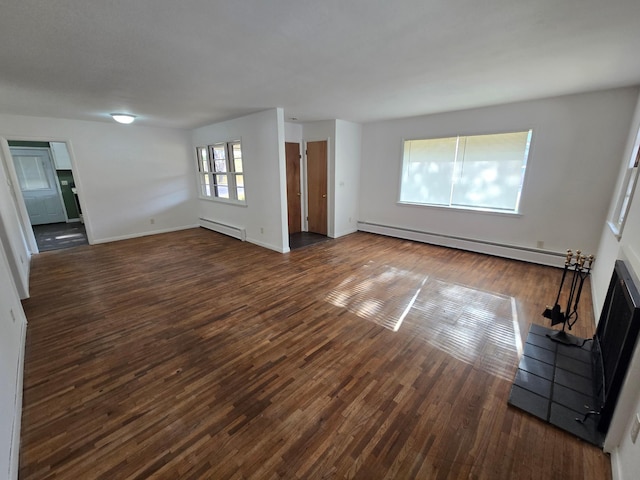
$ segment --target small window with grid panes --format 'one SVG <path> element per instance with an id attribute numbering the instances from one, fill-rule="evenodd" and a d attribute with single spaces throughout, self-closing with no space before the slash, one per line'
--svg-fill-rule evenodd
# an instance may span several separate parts
<path id="1" fill-rule="evenodd" d="M 199 184 L 199 193 L 201 197 L 223 199 L 246 204 L 243 164 L 241 142 L 236 140 L 229 142 L 220 142 L 205 146 L 197 147 L 197 153 Z"/>

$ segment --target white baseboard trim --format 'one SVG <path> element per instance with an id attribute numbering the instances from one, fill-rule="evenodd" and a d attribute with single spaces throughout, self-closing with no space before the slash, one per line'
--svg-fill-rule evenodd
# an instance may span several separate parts
<path id="1" fill-rule="evenodd" d="M 614 451 L 610 452 L 610 459 L 612 474 L 612 480 L 627 480 L 622 473 L 620 466 L 620 461 L 617 447 Z"/>
<path id="2" fill-rule="evenodd" d="M 204 218 L 200 217 L 199 220 L 199 226 L 238 239 L 242 241 L 246 241 L 246 230 L 244 227 L 240 227 Z"/>
<path id="3" fill-rule="evenodd" d="M 566 256 L 566 253 L 555 252 L 525 247 L 497 243 L 429 232 L 366 222 L 358 222 L 358 230 L 365 232 L 372 233 L 441 246 L 464 250 L 512 259 L 556 267 L 563 267 Z"/>
<path id="4" fill-rule="evenodd" d="M 264 242 L 252 238 L 248 238 L 245 240 L 249 243 L 251 243 L 264 248 L 275 251 L 279 253 L 288 253 L 291 251 L 290 250 L 287 244 L 284 248 Z"/>
<path id="5" fill-rule="evenodd" d="M 27 322 L 22 323 L 22 331 L 20 341 L 20 355 L 17 363 L 16 388 L 15 392 L 14 411 L 12 431 L 12 442 L 10 454 L 9 478 L 13 480 L 18 480 L 19 464 L 19 456 L 20 444 L 23 391 L 24 365 L 26 341 L 26 334 Z"/>
<path id="6" fill-rule="evenodd" d="M 92 244 L 98 244 L 107 243 L 124 240 L 159 234 L 166 233 L 183 230 L 194 228 L 198 228 L 200 225 L 196 224 L 194 225 L 189 225 L 169 228 L 157 230 L 136 233 L 113 237 L 109 237 L 100 239 L 94 239 Z"/>
<path id="7" fill-rule="evenodd" d="M 355 233 L 359 230 L 358 229 L 356 226 L 355 228 L 338 232 L 335 232 L 333 237 L 331 238 L 337 238 L 348 235 L 354 233 Z"/>

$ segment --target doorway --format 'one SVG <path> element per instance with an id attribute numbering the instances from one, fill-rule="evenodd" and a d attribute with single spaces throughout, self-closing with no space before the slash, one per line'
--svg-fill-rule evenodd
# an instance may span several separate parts
<path id="1" fill-rule="evenodd" d="M 301 183 L 301 166 L 300 143 L 287 142 L 285 143 L 286 165 L 287 191 L 287 202 L 288 222 L 289 236 L 302 231 L 302 206 Z"/>
<path id="2" fill-rule="evenodd" d="M 327 212 L 328 208 L 327 203 L 327 140 L 319 141 L 307 142 L 306 146 L 307 162 L 307 180 L 308 202 L 308 231 L 314 233 L 327 236 Z"/>
<path id="3" fill-rule="evenodd" d="M 72 247 L 78 245 L 89 244 L 76 191 L 70 159 L 65 142 L 8 141 L 9 148 L 19 187 L 38 250 L 45 251 Z"/>
<path id="4" fill-rule="evenodd" d="M 311 245 L 328 240 L 327 233 L 328 229 L 327 220 L 327 163 L 327 140 L 306 143 L 306 167 L 301 163 L 300 144 L 292 142 L 285 142 L 287 189 L 287 205 L 289 236 L 289 248 L 292 250 Z M 303 220 L 303 211 L 306 211 L 306 224 Z"/>

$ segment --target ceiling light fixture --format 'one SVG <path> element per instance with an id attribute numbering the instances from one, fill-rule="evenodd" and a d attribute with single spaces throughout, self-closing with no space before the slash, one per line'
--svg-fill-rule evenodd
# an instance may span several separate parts
<path id="1" fill-rule="evenodd" d="M 119 123 L 124 124 L 131 124 L 136 118 L 136 116 L 131 114 L 119 113 L 112 113 L 111 115 L 114 120 Z"/>

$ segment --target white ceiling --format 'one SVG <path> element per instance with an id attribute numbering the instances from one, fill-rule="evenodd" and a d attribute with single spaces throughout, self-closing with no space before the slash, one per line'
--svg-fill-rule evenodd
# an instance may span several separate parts
<path id="1" fill-rule="evenodd" d="M 0 0 L 0 112 L 5 113 L 108 121 L 108 112 L 123 111 L 137 114 L 141 124 L 190 128 L 274 107 L 284 107 L 286 119 L 296 117 L 301 121 L 339 118 L 359 122 L 424 114 L 623 86 L 640 84 L 640 0 L 146 0 Z"/>

